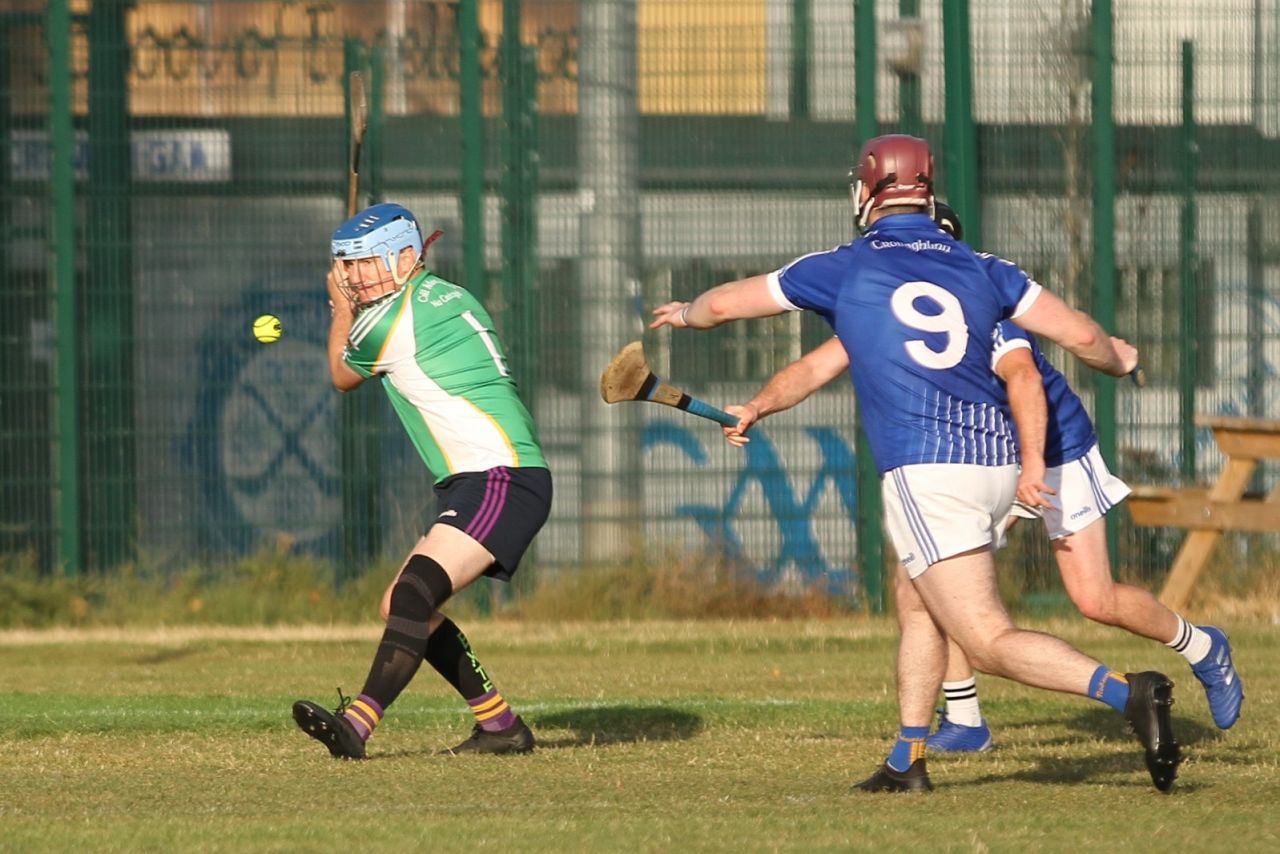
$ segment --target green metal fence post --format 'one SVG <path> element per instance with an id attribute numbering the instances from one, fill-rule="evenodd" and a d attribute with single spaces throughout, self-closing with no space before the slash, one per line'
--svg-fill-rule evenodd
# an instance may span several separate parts
<path id="1" fill-rule="evenodd" d="M 537 332 L 538 247 L 537 243 L 538 165 L 537 112 L 537 57 L 535 48 L 524 45 L 522 37 L 522 0 L 504 0 L 501 51 L 503 121 L 500 136 L 502 238 L 503 340 L 509 351 L 511 369 L 522 400 L 532 413 L 536 405 L 536 370 L 540 337 Z M 494 583 L 489 590 L 491 598 L 500 599 L 508 595 L 509 588 Z"/>
<path id="2" fill-rule="evenodd" d="M 1245 339 L 1248 343 L 1246 362 L 1246 405 L 1248 416 L 1257 418 L 1267 417 L 1265 386 L 1269 370 L 1263 343 L 1268 300 L 1266 268 L 1268 259 L 1264 255 L 1265 234 L 1263 209 L 1258 196 L 1249 199 L 1246 217 L 1245 261 L 1246 275 L 1246 316 Z M 1262 489 L 1257 472 L 1249 488 Z"/>
<path id="3" fill-rule="evenodd" d="M 368 518 L 364 552 L 369 560 L 376 560 L 383 550 L 383 512 L 385 496 L 383 490 L 383 464 L 384 436 L 382 428 L 385 411 L 383 394 L 361 394 L 364 399 L 360 417 L 360 436 L 363 459 L 363 497 Z M 383 201 L 383 146 L 385 123 L 385 50 L 379 45 L 369 50 L 367 66 L 369 73 L 367 88 L 369 111 L 367 134 L 363 148 L 362 175 L 367 175 L 367 192 L 370 205 Z M 403 56 L 402 50 L 393 55 Z"/>
<path id="4" fill-rule="evenodd" d="M 485 190 L 486 144 L 484 118 L 483 70 L 481 64 L 482 33 L 479 21 L 478 0 L 460 0 L 457 6 L 459 45 L 459 105 L 461 144 L 461 197 L 460 201 L 463 236 L 464 285 L 484 306 L 490 304 L 490 287 L 485 259 Z M 476 585 L 473 600 L 481 614 L 487 614 L 491 611 L 495 585 Z"/>
<path id="5" fill-rule="evenodd" d="M 855 39 L 854 50 L 855 72 L 855 123 L 857 138 L 854 151 L 855 155 L 861 144 L 877 134 L 878 128 L 876 87 L 877 75 L 876 0 L 854 0 L 854 25 Z"/>
<path id="6" fill-rule="evenodd" d="M 859 407 L 855 413 L 855 448 L 857 491 L 857 551 L 867 602 L 874 613 L 881 613 L 886 606 L 885 559 L 882 520 L 882 504 L 879 476 L 872 458 Z M 877 66 L 875 0 L 855 0 L 855 121 L 857 137 L 854 150 L 855 159 L 862 143 L 874 137 L 878 131 L 876 92 Z"/>
<path id="7" fill-rule="evenodd" d="M 0 553 L 31 552 L 38 567 L 47 568 L 56 560 L 57 485 L 54 481 L 56 463 L 50 438 L 55 436 L 55 408 L 51 394 L 54 366 L 37 359 L 30 340 L 34 322 L 51 317 L 49 297 L 54 291 L 50 282 L 40 282 L 17 260 L 15 252 L 8 251 L 20 234 L 34 232 L 47 236 L 52 218 L 42 228 L 29 221 L 30 211 L 49 211 L 47 189 L 29 189 L 19 192 L 14 185 L 15 133 L 23 124 L 15 112 L 14 70 L 8 57 L 13 56 L 27 36 L 20 24 L 40 24 L 42 13 L 0 13 L 0 58 L 0 105 L 0 185 L 5 189 L 0 205 L 0 292 L 0 357 L 7 366 L 9 378 L 21 378 L 21 383 L 0 383 L 0 469 L 7 475 L 0 485 Z"/>
<path id="8" fill-rule="evenodd" d="M 810 114 L 810 96 L 809 83 L 811 16 L 811 0 L 792 0 L 791 29 L 791 51 L 789 109 L 791 119 L 808 119 Z"/>
<path id="9" fill-rule="evenodd" d="M 957 212 L 963 225 L 966 241 L 977 249 L 982 247 L 981 209 L 976 127 L 973 112 L 972 46 L 970 34 L 970 9 L 968 0 L 944 0 L 943 7 L 946 129 L 945 135 L 946 190 L 949 203 Z"/>
<path id="10" fill-rule="evenodd" d="M 378 426 L 383 405 L 380 394 L 372 394 L 372 388 L 341 395 L 339 403 L 341 430 L 342 559 L 339 569 L 339 580 L 358 575 L 379 552 L 381 547 L 381 449 Z M 348 105 L 345 117 L 349 134 L 351 121 L 349 89 L 351 72 L 358 70 L 367 75 L 366 52 L 361 42 L 347 38 L 344 42 L 344 101 Z M 366 95 L 372 104 L 372 80 L 366 76 Z M 370 156 L 362 145 L 362 160 L 366 162 Z M 347 197 L 345 179 L 341 187 L 343 199 Z M 364 206 L 358 201 L 357 208 Z"/>
<path id="11" fill-rule="evenodd" d="M 536 57 L 531 58 L 521 39 L 521 0 L 505 0 L 501 65 L 503 73 L 503 122 L 501 138 L 502 162 L 502 247 L 505 308 L 504 340 L 512 352 L 512 368 L 526 406 L 533 406 L 536 333 L 533 309 L 537 278 L 537 220 Z"/>
<path id="12" fill-rule="evenodd" d="M 52 288 L 54 292 L 56 359 L 55 403 L 57 427 L 54 438 L 57 458 L 58 505 L 58 561 L 67 575 L 76 576 L 82 568 L 79 382 L 74 210 L 75 194 L 73 166 L 74 145 L 71 67 L 71 19 L 68 0 L 50 0 L 46 11 L 45 34 L 48 45 L 50 178 Z"/>
<path id="13" fill-rule="evenodd" d="M 462 158 L 461 169 L 462 196 L 461 209 L 465 279 L 464 286 L 484 304 L 488 298 L 488 287 L 484 257 L 485 148 L 480 57 L 481 36 L 478 13 L 478 0 L 461 0 L 458 4 L 460 121 Z"/>
<path id="14" fill-rule="evenodd" d="M 1092 219 L 1094 289 L 1092 314 L 1107 331 L 1114 331 L 1116 274 L 1115 251 L 1115 131 L 1113 109 L 1113 17 L 1111 0 L 1095 0 L 1093 4 L 1092 35 L 1092 131 L 1091 159 L 1093 164 Z M 1116 387 L 1114 378 L 1095 372 L 1094 417 L 1102 456 L 1112 465 L 1116 465 Z M 1106 516 L 1110 562 L 1114 568 L 1118 562 L 1117 513 Z"/>
<path id="15" fill-rule="evenodd" d="M 1196 262 L 1197 218 L 1196 195 L 1198 157 L 1194 111 L 1194 45 L 1186 39 L 1182 44 L 1182 182 L 1183 199 L 1180 224 L 1179 264 L 1180 278 L 1179 393 L 1181 461 L 1180 473 L 1185 484 L 1196 480 L 1196 430 L 1194 420 L 1195 413 L 1199 340 L 1198 336 Z"/>
<path id="16" fill-rule="evenodd" d="M 129 119 L 129 54 L 125 17 L 132 0 L 96 0 L 88 17 L 89 57 L 89 174 L 87 182 L 88 213 L 84 233 L 87 260 L 86 283 L 77 308 L 83 315 L 84 347 L 82 351 L 83 406 L 94 427 L 83 436 L 85 474 L 84 491 L 86 565 L 105 570 L 129 559 L 136 541 L 136 474 L 134 436 L 133 309 L 131 172 L 132 166 Z"/>
<path id="17" fill-rule="evenodd" d="M 363 157 L 365 164 L 362 168 L 362 176 L 368 176 L 365 180 L 370 204 L 385 202 L 384 195 L 383 144 L 386 120 L 385 110 L 386 50 L 381 44 L 371 48 L 369 57 L 370 81 L 368 92 L 369 104 L 369 120 L 366 138 L 363 148 Z M 399 57 L 403 55 L 401 51 L 394 51 L 393 56 Z"/>
<path id="18" fill-rule="evenodd" d="M 899 80 L 900 128 L 902 133 L 923 137 L 924 133 L 922 111 L 922 89 L 918 69 L 905 70 L 898 73 Z M 899 15 L 903 19 L 919 22 L 919 0 L 899 0 Z"/>

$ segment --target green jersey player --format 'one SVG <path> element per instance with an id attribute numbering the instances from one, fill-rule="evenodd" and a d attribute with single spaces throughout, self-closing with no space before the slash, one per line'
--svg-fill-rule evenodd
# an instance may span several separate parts
<path id="1" fill-rule="evenodd" d="M 425 250 L 440 232 L 425 241 L 413 213 L 398 205 L 383 203 L 358 213 L 333 232 L 328 290 L 333 311 L 328 344 L 330 374 L 337 390 L 348 391 L 377 376 L 419 454 L 435 479 L 437 514 L 382 597 L 381 611 L 386 627 L 361 694 L 332 712 L 306 699 L 293 705 L 294 720 L 308 734 L 325 744 L 335 757 L 364 758 L 366 740 L 425 659 L 463 696 L 477 719 L 471 737 L 446 752 L 514 753 L 533 749 L 534 736 L 501 695 L 460 630 L 438 610 L 450 596 L 484 575 L 508 581 L 549 513 L 553 485 L 531 416 L 520 398 L 488 312 L 469 292 L 431 273 L 424 265 Z"/>

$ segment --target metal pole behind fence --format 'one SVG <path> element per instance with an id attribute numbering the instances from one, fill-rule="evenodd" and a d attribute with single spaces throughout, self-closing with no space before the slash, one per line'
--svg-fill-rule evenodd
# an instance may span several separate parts
<path id="1" fill-rule="evenodd" d="M 71 20 L 68 0 L 50 0 L 45 17 L 45 35 L 48 47 L 50 179 L 52 289 L 54 293 L 56 347 L 55 402 L 57 427 L 54 436 L 57 470 L 58 562 L 68 576 L 78 575 L 82 564 L 80 505 L 81 485 L 79 442 L 79 400 L 77 308 L 74 217 L 75 197 L 73 158 Z"/>
<path id="2" fill-rule="evenodd" d="M 1115 130 L 1113 108 L 1114 49 L 1113 40 L 1113 17 L 1111 0 L 1094 0 L 1092 24 L 1093 69 L 1092 90 L 1092 162 L 1093 168 L 1092 219 L 1094 291 L 1092 314 L 1107 331 L 1115 330 L 1116 263 L 1115 258 Z M 1094 412 L 1100 450 L 1107 463 L 1116 466 L 1116 384 L 1114 378 L 1094 372 Z M 1118 562 L 1118 514 L 1108 514 L 1106 518 L 1109 559 L 1114 568 Z"/>
<path id="3" fill-rule="evenodd" d="M 580 224 L 579 297 L 583 354 L 580 389 L 595 389 L 601 371 L 620 347 L 635 336 L 638 323 L 631 303 L 637 290 L 640 234 L 639 146 L 635 4 L 623 0 L 598 0 L 580 6 L 579 98 L 578 135 Z M 605 406 L 597 395 L 584 390 L 581 400 L 582 438 L 580 448 L 582 535 L 581 555 L 589 562 L 611 562 L 630 557 L 638 549 L 641 511 L 639 495 L 638 407 Z"/>
<path id="4" fill-rule="evenodd" d="M 855 413 L 855 447 L 857 490 L 857 554 L 866 600 L 871 610 L 876 613 L 883 612 L 886 602 L 885 563 L 880 482 L 862 423 L 860 406 Z M 852 160 L 856 157 L 861 144 L 878 133 L 876 86 L 877 73 L 875 0 L 855 0 L 855 84 L 856 140 Z"/>
<path id="5" fill-rule="evenodd" d="M 1195 139 L 1196 133 L 1194 114 L 1194 49 L 1191 41 L 1182 42 L 1182 182 L 1183 198 L 1179 247 L 1180 271 L 1179 386 L 1181 456 L 1181 474 L 1184 483 L 1193 483 L 1196 478 L 1195 415 L 1198 356 L 1197 287 L 1195 262 L 1197 225 L 1196 193 L 1198 158 Z"/>

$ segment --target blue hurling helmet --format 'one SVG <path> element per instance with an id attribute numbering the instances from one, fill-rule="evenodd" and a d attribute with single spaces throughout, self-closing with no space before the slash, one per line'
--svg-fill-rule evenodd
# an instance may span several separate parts
<path id="1" fill-rule="evenodd" d="M 419 260 L 423 253 L 423 238 L 418 222 L 412 213 L 403 206 L 392 203 L 380 203 L 358 213 L 336 229 L 331 238 L 331 253 L 334 259 L 347 260 L 374 257 L 381 258 L 393 274 L 401 251 L 407 247 L 412 248 Z"/>

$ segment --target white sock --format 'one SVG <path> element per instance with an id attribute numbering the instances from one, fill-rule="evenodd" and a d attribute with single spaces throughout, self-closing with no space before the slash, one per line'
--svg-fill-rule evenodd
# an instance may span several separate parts
<path id="1" fill-rule="evenodd" d="M 943 682 L 943 691 L 945 699 L 945 709 L 947 718 L 951 723 L 971 727 L 981 726 L 982 720 L 976 688 L 976 677 L 971 677 L 965 680 L 953 682 Z"/>
<path id="2" fill-rule="evenodd" d="M 1178 652 L 1186 658 L 1190 664 L 1195 665 L 1207 657 L 1211 648 L 1212 640 L 1203 630 L 1189 623 L 1179 615 L 1176 615 L 1179 623 L 1178 631 L 1174 638 L 1165 645 Z"/>

